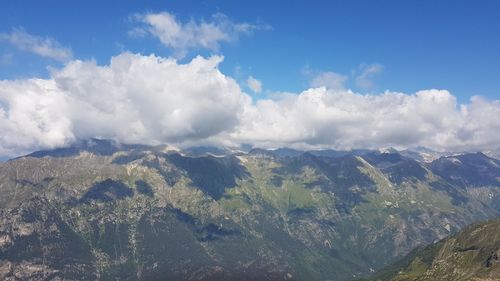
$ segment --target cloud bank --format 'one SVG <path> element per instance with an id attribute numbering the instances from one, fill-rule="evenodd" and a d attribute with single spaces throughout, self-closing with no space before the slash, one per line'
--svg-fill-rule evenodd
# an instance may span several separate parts
<path id="1" fill-rule="evenodd" d="M 43 37 L 32 35 L 28 33 L 22 28 L 15 28 L 9 33 L 0 33 L 0 42 L 3 41 L 8 43 L 14 46 L 20 50 L 28 52 L 44 57 L 52 59 L 63 62 L 67 61 L 71 59 L 73 55 L 71 49 L 67 47 L 63 47 L 59 42 L 52 38 L 48 37 L 43 38 Z"/>
<path id="2" fill-rule="evenodd" d="M 92 61 L 73 60 L 58 70 L 53 70 L 49 79 L 0 80 L 0 155 L 17 155 L 37 149 L 64 146 L 77 140 L 95 137 L 110 138 L 127 143 L 135 143 L 187 145 L 206 144 L 234 145 L 248 143 L 263 147 L 286 146 L 308 148 L 334 148 L 338 149 L 424 146 L 441 150 L 479 150 L 500 148 L 500 101 L 490 101 L 474 96 L 468 104 L 459 105 L 453 95 L 445 90 L 425 90 L 412 94 L 386 92 L 376 95 L 366 95 L 339 88 L 313 87 L 297 94 L 285 94 L 269 99 L 263 98 L 255 101 L 243 91 L 234 79 L 222 73 L 218 67 L 223 58 L 219 56 L 197 57 L 187 63 L 179 63 L 176 59 L 127 53 L 123 53 L 112 58 L 109 65 L 98 65 Z"/>

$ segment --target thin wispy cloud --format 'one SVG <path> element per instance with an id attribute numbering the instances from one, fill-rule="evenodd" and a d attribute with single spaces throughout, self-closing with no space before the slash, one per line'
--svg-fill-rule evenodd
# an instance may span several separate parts
<path id="1" fill-rule="evenodd" d="M 30 34 L 23 28 L 14 28 L 11 32 L 5 33 L 0 33 L 0 41 L 6 42 L 20 50 L 34 54 L 43 57 L 63 62 L 71 60 L 73 56 L 71 48 L 63 46 L 56 40 L 50 37 L 43 37 Z"/>
<path id="2" fill-rule="evenodd" d="M 186 22 L 179 20 L 174 14 L 167 12 L 153 13 L 138 14 L 133 16 L 133 20 L 140 24 L 128 32 L 133 37 L 142 37 L 148 35 L 152 36 L 160 40 L 163 45 L 173 50 L 176 57 L 181 58 L 185 56 L 190 50 L 203 49 L 214 51 L 219 51 L 221 43 L 235 42 L 243 35 L 251 35 L 255 30 L 270 29 L 269 25 L 254 24 L 243 22 L 234 22 L 225 15 L 221 13 L 216 13 L 208 20 L 198 20 L 192 19 Z"/>
<path id="3" fill-rule="evenodd" d="M 309 85 L 312 87 L 325 87 L 332 90 L 345 90 L 349 84 L 363 90 L 371 90 L 375 85 L 374 81 L 375 77 L 383 71 L 384 67 L 380 64 L 361 64 L 357 69 L 353 69 L 349 75 L 345 75 L 337 72 L 329 71 L 318 71 L 307 66 L 302 69 L 302 73 L 309 81 Z"/>
<path id="4" fill-rule="evenodd" d="M 312 78 L 310 83 L 311 87 L 324 87 L 335 90 L 341 90 L 345 89 L 345 84 L 348 78 L 347 76 L 343 75 L 333 72 L 321 72 L 316 75 Z"/>
<path id="5" fill-rule="evenodd" d="M 248 87 L 254 92 L 257 93 L 261 93 L 262 91 L 262 83 L 261 81 L 257 79 L 252 76 L 249 76 L 246 82 Z"/>
<path id="6" fill-rule="evenodd" d="M 381 73 L 383 70 L 383 66 L 380 64 L 361 64 L 358 70 L 359 71 L 353 72 L 355 73 L 355 77 L 356 85 L 361 88 L 364 89 L 370 89 L 374 87 L 374 84 L 373 80 L 376 75 Z"/>

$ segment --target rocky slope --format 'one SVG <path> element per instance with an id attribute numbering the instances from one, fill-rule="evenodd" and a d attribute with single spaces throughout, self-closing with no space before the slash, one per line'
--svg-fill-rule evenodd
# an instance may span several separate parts
<path id="1" fill-rule="evenodd" d="M 398 281 L 432 281 L 436 280 L 445 281 L 477 281 L 500 280 L 500 219 L 496 219 L 491 221 L 472 225 L 465 228 L 457 234 L 437 243 L 431 245 L 423 249 L 416 250 L 399 262 L 382 270 L 371 280 Z"/>
<path id="2" fill-rule="evenodd" d="M 414 248 L 443 238 L 472 222 L 497 216 L 500 211 L 499 161 L 482 154 L 470 154 L 458 159 L 460 163 L 451 158 L 441 158 L 430 163 L 420 162 L 395 152 L 360 151 L 348 152 L 322 151 L 303 152 L 285 149 L 274 151 L 255 149 L 247 153 L 211 149 L 209 154 L 199 150 L 190 150 L 187 154 L 166 150 L 163 146 L 123 145 L 103 140 L 90 140 L 68 148 L 38 152 L 0 164 L 0 280 L 257 280 L 346 280 L 367 275 L 407 254 Z M 456 169 L 478 170 L 462 176 Z"/>

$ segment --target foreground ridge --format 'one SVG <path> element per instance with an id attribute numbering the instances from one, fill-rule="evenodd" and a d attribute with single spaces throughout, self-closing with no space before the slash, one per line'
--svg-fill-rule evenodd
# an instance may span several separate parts
<path id="1" fill-rule="evenodd" d="M 477 281 L 500 280 L 500 218 L 487 222 L 474 224 L 465 228 L 457 234 L 422 249 L 416 250 L 399 262 L 382 270 L 371 280 L 412 281 L 429 281 L 433 280 L 450 281 L 458 281 L 473 280 Z"/>

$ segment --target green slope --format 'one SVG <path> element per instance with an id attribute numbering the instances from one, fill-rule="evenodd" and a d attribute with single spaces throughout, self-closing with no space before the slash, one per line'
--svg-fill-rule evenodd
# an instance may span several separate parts
<path id="1" fill-rule="evenodd" d="M 470 187 L 456 186 L 433 172 L 432 167 L 396 154 L 343 155 L 339 157 L 324 157 L 308 153 L 279 157 L 267 151 L 218 157 L 210 156 L 190 157 L 162 151 L 160 147 L 134 146 L 114 146 L 106 142 L 101 146 L 63 149 L 37 153 L 0 164 L 0 220 L 0 280 L 48 280 L 50 276 L 72 281 L 79 272 L 87 272 L 79 280 L 344 280 L 366 276 L 407 254 L 415 248 L 443 238 L 472 222 L 497 216 L 499 211 L 495 205 L 498 187 L 492 184 Z M 429 259 L 422 257 L 420 261 L 415 261 L 412 272 L 419 272 L 425 269 Z M 79 247 L 82 256 L 75 257 L 53 254 L 70 252 Z M 33 213 L 33 216 L 13 216 L 18 213 Z"/>
<path id="2" fill-rule="evenodd" d="M 500 280 L 500 218 L 488 222 L 475 224 L 465 228 L 458 233 L 437 243 L 431 245 L 423 249 L 416 250 L 400 261 L 386 268 L 375 274 L 371 280 L 412 281 L 429 281 L 433 280 L 450 281 L 461 281 Z"/>

